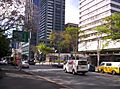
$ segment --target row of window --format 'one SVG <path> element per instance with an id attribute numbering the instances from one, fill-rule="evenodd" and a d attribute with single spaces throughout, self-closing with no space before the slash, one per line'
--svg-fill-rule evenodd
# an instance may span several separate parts
<path id="1" fill-rule="evenodd" d="M 93 6 L 89 9 L 83 10 L 85 11 L 80 12 L 80 15 L 84 18 L 87 16 L 91 16 L 91 15 L 99 13 L 108 8 L 109 8 L 110 5 L 108 4 L 105 5 L 101 3 L 100 3 L 98 4 L 97 4 Z M 97 8 L 97 9 L 96 10 L 96 8 Z"/>
<path id="2" fill-rule="evenodd" d="M 113 1 L 120 3 L 120 0 L 110 0 Z"/>
<path id="3" fill-rule="evenodd" d="M 87 1 L 86 5 L 84 1 L 83 4 L 81 4 L 80 10 L 81 8 L 82 12 L 88 9 L 93 9 L 99 6 L 102 5 L 106 4 L 109 0 L 91 0 L 89 3 L 88 1 L 88 0 Z M 92 8 L 93 6 L 94 8 Z M 84 4 L 85 4 L 85 5 L 84 6 Z"/>
<path id="4" fill-rule="evenodd" d="M 111 8 L 112 7 L 120 9 L 120 5 L 111 4 Z"/>
<path id="5" fill-rule="evenodd" d="M 94 21 L 98 19 L 100 19 L 104 17 L 108 14 L 110 13 L 109 9 L 108 11 L 106 11 L 102 13 L 89 18 L 85 20 L 80 22 L 80 24 L 85 24 L 85 23 Z"/>

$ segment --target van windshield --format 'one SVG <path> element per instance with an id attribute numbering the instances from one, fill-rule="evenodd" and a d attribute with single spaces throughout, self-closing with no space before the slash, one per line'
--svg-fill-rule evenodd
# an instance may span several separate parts
<path id="1" fill-rule="evenodd" d="M 87 65 L 87 61 L 78 61 L 78 65 Z"/>

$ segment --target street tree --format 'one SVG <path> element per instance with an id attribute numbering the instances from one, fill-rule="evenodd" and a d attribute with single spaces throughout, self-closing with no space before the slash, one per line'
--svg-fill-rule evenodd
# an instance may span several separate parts
<path id="1" fill-rule="evenodd" d="M 24 23 L 23 24 L 24 18 L 24 6 L 21 2 L 21 0 L 1 0 L 0 3 L 0 12 L 1 10 L 0 15 L 0 24 L 1 22 L 0 26 L 1 30 L 0 28 L 0 32 L 4 32 L 7 31 L 11 33 L 11 31 L 8 31 L 12 29 L 12 30 L 18 28 L 18 29 L 22 27 Z"/>
<path id="2" fill-rule="evenodd" d="M 99 34 L 105 34 L 104 38 L 103 36 L 102 39 L 107 40 L 108 40 L 112 41 L 110 40 L 115 41 L 120 41 L 120 13 L 113 13 L 112 15 L 107 17 L 102 20 L 102 21 L 104 24 L 100 26 L 98 26 L 94 29 L 97 30 Z"/>
<path id="3" fill-rule="evenodd" d="M 62 51 L 64 43 L 63 45 L 63 35 L 62 37 L 63 33 L 64 32 L 56 31 L 55 33 L 55 31 L 51 33 L 49 39 L 50 37 L 50 42 L 51 46 L 55 49 L 53 50 L 58 50 L 56 51 L 60 53 Z"/>
<path id="4" fill-rule="evenodd" d="M 0 58 L 4 57 L 5 56 L 9 56 L 10 52 L 10 48 L 9 47 L 10 41 L 7 37 L 7 36 L 0 33 Z"/>
<path id="5" fill-rule="evenodd" d="M 80 28 L 74 27 L 67 27 L 66 29 L 66 33 L 69 37 L 69 42 L 72 48 L 74 53 L 77 53 L 78 45 L 78 36 Z"/>
<path id="6" fill-rule="evenodd" d="M 50 43 L 52 47 L 55 47 L 57 34 L 54 32 L 52 32 L 49 37 L 50 39 Z"/>
<path id="7" fill-rule="evenodd" d="M 46 54 L 50 53 L 51 52 L 51 48 L 46 46 L 44 43 L 41 43 L 37 46 L 36 47 L 39 52 L 41 56 L 42 62 L 44 57 L 44 61 L 45 59 Z"/>
<path id="8" fill-rule="evenodd" d="M 113 13 L 112 15 L 107 17 L 103 19 L 102 18 L 102 22 L 103 24 L 94 28 L 94 30 L 98 31 L 97 32 L 98 40 L 97 55 L 98 63 L 97 65 L 99 65 L 100 53 L 103 49 L 109 45 L 111 41 L 118 42 L 120 41 L 120 13 Z M 99 43 L 100 39 L 103 40 L 107 41 L 104 43 L 102 43 L 102 49 L 99 48 Z"/>
<path id="9" fill-rule="evenodd" d="M 10 42 L 9 38 L 6 37 L 11 36 L 12 36 L 11 33 L 12 35 L 12 30 L 17 30 L 21 29 L 24 24 L 24 5 L 21 1 L 23 0 L 0 0 L 0 55 L 2 56 L 6 56 L 8 55 L 10 50 L 9 49 Z"/>

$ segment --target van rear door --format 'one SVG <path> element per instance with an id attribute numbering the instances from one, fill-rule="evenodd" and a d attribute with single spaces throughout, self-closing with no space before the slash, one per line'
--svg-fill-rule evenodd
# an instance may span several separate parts
<path id="1" fill-rule="evenodd" d="M 80 70 L 81 71 L 85 71 L 83 70 L 87 71 L 86 70 L 88 71 L 87 61 L 78 61 L 78 72 Z"/>

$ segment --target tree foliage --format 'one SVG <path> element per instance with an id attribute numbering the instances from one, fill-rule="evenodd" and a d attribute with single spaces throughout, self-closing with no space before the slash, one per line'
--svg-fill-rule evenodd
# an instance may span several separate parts
<path id="1" fill-rule="evenodd" d="M 78 35 L 79 33 L 83 33 L 84 32 L 80 31 L 80 28 L 73 27 L 70 27 L 66 28 L 66 30 L 62 32 L 52 32 L 50 36 L 50 41 L 53 47 L 54 45 L 54 48 L 57 44 L 57 50 L 60 51 L 67 50 L 65 51 L 66 53 L 69 49 L 69 52 L 72 48 L 72 51 L 77 51 L 78 46 L 77 48 L 78 44 Z"/>
<path id="2" fill-rule="evenodd" d="M 52 32 L 50 36 L 50 40 L 51 46 L 55 48 L 56 51 L 57 49 L 57 52 L 67 52 L 69 50 L 71 37 L 69 37 L 71 36 L 64 31 L 60 32 L 56 31 L 58 32 Z"/>
<path id="3" fill-rule="evenodd" d="M 112 14 L 112 15 L 107 17 L 102 20 L 104 24 L 100 26 L 98 26 L 94 29 L 96 30 L 100 33 L 98 34 L 105 34 L 107 35 L 103 37 L 104 40 L 108 40 L 107 39 L 115 41 L 120 41 L 120 13 L 116 13 Z"/>
<path id="4" fill-rule="evenodd" d="M 43 43 L 39 44 L 37 47 L 38 51 L 44 54 L 48 54 L 47 53 L 51 52 L 51 48 L 48 47 Z"/>
<path id="5" fill-rule="evenodd" d="M 21 1 L 23 0 L 0 0 L 0 56 L 6 56 L 8 55 L 10 50 L 9 49 L 9 44 L 10 42 L 8 38 L 7 38 L 9 34 L 11 37 L 12 31 L 10 30 L 13 30 L 17 28 L 17 29 L 22 28 L 22 27 L 24 24 L 24 5 Z"/>
<path id="6" fill-rule="evenodd" d="M 73 51 L 76 51 L 77 53 L 78 43 L 78 36 L 80 28 L 73 27 L 69 27 L 67 28 L 66 29 L 66 34 L 69 35 L 69 42 L 72 47 Z"/>
<path id="7" fill-rule="evenodd" d="M 0 58 L 5 57 L 3 56 L 8 56 L 10 52 L 10 50 L 9 46 L 10 40 L 7 38 L 8 37 L 0 33 Z"/>
<path id="8" fill-rule="evenodd" d="M 24 24 L 23 20 L 24 22 L 24 6 L 21 2 L 21 0 L 1 0 L 0 3 L 0 12 L 1 10 L 0 15 L 0 24 L 1 22 L 0 26 L 1 30 L 0 28 L 0 32 L 7 31 L 9 31 L 11 29 L 15 29 L 16 27 L 20 27 L 21 28 Z"/>

